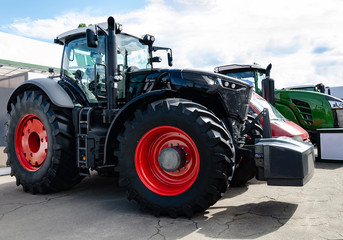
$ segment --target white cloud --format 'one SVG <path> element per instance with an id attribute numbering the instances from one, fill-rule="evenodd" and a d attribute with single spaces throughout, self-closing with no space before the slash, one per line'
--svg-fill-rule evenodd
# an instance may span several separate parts
<path id="1" fill-rule="evenodd" d="M 169 46 L 173 49 L 174 57 L 174 66 L 181 68 L 199 68 L 212 71 L 215 66 L 233 63 L 250 63 L 257 62 L 264 66 L 273 63 L 272 76 L 276 82 L 277 88 L 289 85 L 308 84 L 322 82 L 327 85 L 343 85 L 343 33 L 340 28 L 343 24 L 341 13 L 343 6 L 343 1 L 335 0 L 322 1 L 318 0 L 294 0 L 284 1 L 262 0 L 258 1 L 252 0 L 233 1 L 219 0 L 174 0 L 172 4 L 162 0 L 150 0 L 144 8 L 123 14 L 114 14 L 115 19 L 124 24 L 124 31 L 137 35 L 148 33 L 155 35 L 157 45 Z M 81 22 L 90 23 L 105 22 L 107 16 L 92 16 L 92 9 L 87 9 L 80 13 L 70 13 L 50 19 L 33 20 L 29 19 L 18 20 L 8 27 L 18 34 L 43 39 L 52 39 L 61 33 L 76 27 Z M 318 53 L 318 47 L 328 50 Z"/>
<path id="2" fill-rule="evenodd" d="M 101 20 L 103 23 L 104 19 L 103 17 L 95 18 L 97 17 L 90 17 L 88 10 L 81 13 L 67 13 L 61 16 L 56 17 L 51 19 L 43 19 L 33 20 L 29 18 L 17 19 L 11 24 L 5 28 L 7 29 L 11 29 L 11 32 L 19 35 L 41 39 L 48 40 L 48 39 L 52 41 L 57 35 L 63 32 L 76 28 L 80 23 L 97 21 Z"/>

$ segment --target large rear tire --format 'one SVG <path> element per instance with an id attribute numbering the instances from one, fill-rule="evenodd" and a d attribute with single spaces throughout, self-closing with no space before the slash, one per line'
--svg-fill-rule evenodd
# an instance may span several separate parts
<path id="1" fill-rule="evenodd" d="M 203 211 L 216 202 L 226 190 L 228 185 L 228 178 L 232 173 L 234 151 L 230 134 L 223 126 L 220 120 L 204 107 L 198 104 L 183 99 L 166 99 L 150 103 L 146 110 L 136 110 L 133 117 L 124 124 L 125 128 L 119 137 L 119 148 L 115 153 L 119 161 L 117 169 L 120 173 L 119 184 L 128 186 L 128 199 L 134 199 L 141 207 L 151 211 L 157 216 L 167 214 L 172 217 L 183 215 L 190 217 L 196 212 Z"/>
<path id="2" fill-rule="evenodd" d="M 17 96 L 16 101 L 11 103 L 11 109 L 8 114 L 7 134 L 6 139 L 7 144 L 6 151 L 8 155 L 7 163 L 11 168 L 11 175 L 16 177 L 16 185 L 22 185 L 24 190 L 33 193 L 44 193 L 66 189 L 70 188 L 81 181 L 75 159 L 75 144 L 73 127 L 71 124 L 71 110 L 62 110 L 52 105 L 49 99 L 40 91 L 28 90 Z"/>

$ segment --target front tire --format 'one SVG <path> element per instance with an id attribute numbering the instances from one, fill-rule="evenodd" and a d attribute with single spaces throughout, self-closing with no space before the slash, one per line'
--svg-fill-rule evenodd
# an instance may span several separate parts
<path id="1" fill-rule="evenodd" d="M 81 180 L 76 164 L 74 148 L 75 144 L 73 129 L 71 122 L 71 114 L 66 110 L 62 110 L 52 105 L 49 99 L 40 91 L 28 90 L 17 96 L 16 101 L 11 103 L 11 109 L 7 116 L 9 116 L 6 140 L 7 144 L 6 151 L 8 155 L 8 159 L 7 163 L 11 168 L 11 175 L 16 177 L 16 185 L 22 185 L 24 190 L 33 193 L 46 193 L 70 188 Z"/>
<path id="2" fill-rule="evenodd" d="M 174 217 L 181 215 L 192 216 L 194 212 L 204 211 L 218 200 L 226 190 L 228 185 L 228 176 L 231 176 L 233 163 L 232 159 L 234 152 L 231 137 L 220 121 L 206 108 L 198 104 L 186 100 L 176 99 L 167 99 L 150 103 L 146 110 L 136 110 L 133 117 L 124 124 L 125 129 L 118 138 L 119 142 L 119 148 L 115 153 L 119 161 L 117 170 L 121 173 L 119 180 L 121 185 L 126 185 L 128 189 L 128 198 L 133 199 L 143 208 L 150 210 L 157 216 L 164 214 Z"/>

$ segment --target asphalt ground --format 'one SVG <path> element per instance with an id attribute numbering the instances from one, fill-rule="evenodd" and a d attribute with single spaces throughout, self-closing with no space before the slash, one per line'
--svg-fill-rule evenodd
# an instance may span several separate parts
<path id="1" fill-rule="evenodd" d="M 33 195 L 25 192 L 15 184 L 15 178 L 8 175 L 0 176 L 0 239 L 52 239 L 74 239 L 196 239 L 324 239 L 343 239 L 343 162 L 330 163 L 320 162 L 315 164 L 316 168 L 313 178 L 303 187 L 280 187 L 268 186 L 263 182 L 252 180 L 245 186 L 229 189 L 223 198 L 205 212 L 197 214 L 192 219 L 182 218 L 155 217 L 139 209 L 135 202 L 127 200 L 125 189 L 118 187 L 113 178 L 98 176 L 95 172 L 71 190 L 62 192 L 44 195 L 39 194 Z"/>

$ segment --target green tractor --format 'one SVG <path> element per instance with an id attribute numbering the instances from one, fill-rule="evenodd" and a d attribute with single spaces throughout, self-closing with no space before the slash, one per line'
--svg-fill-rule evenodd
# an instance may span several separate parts
<path id="1" fill-rule="evenodd" d="M 272 97 L 268 91 L 264 92 L 264 97 L 270 100 L 281 114 L 288 119 L 296 123 L 309 132 L 312 144 L 318 142 L 318 130 L 323 128 L 328 129 L 339 128 L 343 128 L 343 100 L 323 93 L 325 90 L 324 85 L 320 84 L 312 87 L 310 92 L 308 88 L 293 89 L 287 88 L 276 90 Z M 251 82 L 254 84 L 256 92 L 262 95 L 262 79 L 270 75 L 271 64 L 266 69 L 257 64 L 249 65 L 241 65 L 233 64 L 218 67 L 214 70 L 217 72 L 246 81 Z"/>
<path id="2" fill-rule="evenodd" d="M 154 36 L 148 35 L 140 38 L 122 32 L 122 26 L 109 17 L 107 23 L 72 30 L 58 36 L 55 42 L 64 46 L 60 76 L 25 81 L 12 93 L 7 104 L 8 116 L 5 153 L 9 156 L 7 163 L 11 168 L 11 175 L 16 177 L 16 185 L 22 185 L 24 191 L 35 193 L 45 193 L 72 188 L 93 170 L 100 172 L 116 172 L 119 184 L 127 188 L 128 198 L 136 201 L 142 209 L 147 209 L 157 216 L 162 214 L 174 217 L 182 215 L 190 217 L 196 212 L 200 212 L 217 202 L 227 189 L 230 180 L 236 176 L 235 169 L 242 160 L 250 162 L 258 179 L 267 181 L 269 185 L 304 185 L 313 175 L 314 150 L 311 145 L 288 139 L 262 139 L 247 146 L 245 139 L 254 123 L 247 125 L 247 116 L 252 89 L 249 85 L 240 80 L 209 72 L 192 70 L 152 68 L 161 59 L 153 55 L 158 51 L 167 51 L 169 65 L 172 65 L 172 49 L 154 46 Z M 240 178 L 250 174 L 250 172 L 241 171 Z M 289 159 L 286 163 L 283 158 Z"/>

